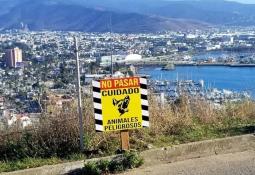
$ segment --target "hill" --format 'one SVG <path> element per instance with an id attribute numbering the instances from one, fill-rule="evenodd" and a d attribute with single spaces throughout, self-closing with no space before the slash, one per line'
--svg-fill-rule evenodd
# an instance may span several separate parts
<path id="1" fill-rule="evenodd" d="M 255 5 L 247 4 L 243 4 L 235 2 L 220 0 L 64 0 L 12 0 L 0 0 L 0 29 L 19 28 L 21 22 L 26 23 L 31 30 L 75 30 L 91 32 L 105 32 L 110 31 L 109 26 L 111 15 L 112 17 L 112 28 L 114 32 L 130 32 L 134 33 L 141 32 L 155 32 L 167 30 L 185 30 L 201 28 L 208 26 L 208 24 L 213 25 L 242 26 L 255 26 Z"/>
<path id="2" fill-rule="evenodd" d="M 32 1 L 24 1 L 18 4 L 15 0 L 11 0 L 17 4 L 5 10 L 5 13 L 0 14 L 0 28 L 5 29 L 20 28 L 21 22 L 28 25 L 29 29 L 34 30 L 65 30 L 93 32 L 109 32 L 110 21 L 112 21 L 112 28 L 113 32 L 127 33 L 146 32 L 155 32 L 167 30 L 182 30 L 206 27 L 206 24 L 190 20 L 186 20 L 174 19 L 152 15 L 148 15 L 133 13 L 127 13 L 113 12 L 97 8 L 89 8 L 75 4 L 62 3 L 54 1 L 46 1 L 42 2 Z M 0 3 L 4 2 L 1 0 Z"/>
<path id="3" fill-rule="evenodd" d="M 138 13 L 146 15 L 155 15 L 178 19 L 186 19 L 200 21 L 216 25 L 229 25 L 248 26 L 255 25 L 255 4 L 242 4 L 240 3 L 222 0 L 106 0 L 85 0 L 87 1 L 79 0 L 72 0 L 73 3 L 77 3 L 89 7 L 95 7 L 108 10 L 112 10 L 117 11 Z"/>

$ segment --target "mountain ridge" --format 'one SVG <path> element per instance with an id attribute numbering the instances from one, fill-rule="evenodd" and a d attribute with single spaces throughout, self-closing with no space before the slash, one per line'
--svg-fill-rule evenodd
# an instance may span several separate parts
<path id="1" fill-rule="evenodd" d="M 255 26 L 255 5 L 242 4 L 235 2 L 220 0 L 147 0 L 69 0 L 65 1 L 61 0 L 0 0 L 0 29 L 7 29 L 20 28 L 20 22 L 25 23 L 32 30 L 70 30 L 92 32 L 110 32 L 110 18 L 112 18 L 112 31 L 120 33 L 157 32 L 168 30 L 175 30 L 173 31 L 183 30 L 202 29 L 211 26 Z"/>
<path id="2" fill-rule="evenodd" d="M 73 0 L 71 1 L 89 7 L 99 7 L 103 9 L 108 10 L 120 11 L 128 13 L 132 12 L 147 15 L 155 15 L 162 16 L 170 18 L 183 19 L 195 20 L 216 25 L 237 25 L 244 26 L 255 25 L 255 4 L 242 4 L 237 2 L 221 0 L 156 0 L 158 1 L 152 0 L 106 0 L 108 1 L 100 0 Z"/>
<path id="3" fill-rule="evenodd" d="M 172 19 L 164 17 L 159 17 L 155 15 L 146 15 L 134 13 L 121 13 L 84 7 L 74 4 L 54 3 L 54 1 L 42 2 L 28 1 L 26 1 L 31 3 L 21 3 L 9 9 L 9 12 L 0 15 L 0 28 L 7 29 L 19 28 L 21 22 L 27 25 L 32 30 L 70 30 L 74 31 L 97 32 L 110 32 L 110 18 L 112 18 L 112 29 L 114 32 L 123 33 L 152 32 L 157 32 L 167 30 L 178 30 L 202 28 L 207 26 L 206 24 L 190 20 L 186 20 Z"/>

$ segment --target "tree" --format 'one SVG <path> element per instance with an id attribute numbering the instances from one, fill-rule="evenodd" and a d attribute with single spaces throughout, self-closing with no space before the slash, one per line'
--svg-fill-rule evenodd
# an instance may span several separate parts
<path id="1" fill-rule="evenodd" d="M 66 62 L 64 60 L 64 62 L 60 64 L 60 76 L 61 82 L 65 84 L 69 84 L 71 80 L 70 79 L 68 73 L 70 71 L 68 71 Z"/>

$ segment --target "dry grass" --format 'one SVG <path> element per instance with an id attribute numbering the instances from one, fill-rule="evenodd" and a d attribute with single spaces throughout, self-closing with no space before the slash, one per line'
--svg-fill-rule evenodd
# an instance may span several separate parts
<path id="1" fill-rule="evenodd" d="M 224 110 L 223 111 L 223 117 L 229 117 L 243 119 L 255 119 L 255 103 L 251 101 L 247 100 L 241 103 L 231 104 L 226 104 L 226 106 Z"/>
<path id="2" fill-rule="evenodd" d="M 241 103 L 227 104 L 222 109 L 217 109 L 207 102 L 196 99 L 190 99 L 186 97 L 181 98 L 176 104 L 165 104 L 165 106 L 160 106 L 158 102 L 154 97 L 150 97 L 149 101 L 150 105 L 150 123 L 151 127 L 148 129 L 135 130 L 130 132 L 131 138 L 131 148 L 142 150 L 147 148 L 148 144 L 157 144 L 157 142 L 163 142 L 169 144 L 204 139 L 225 135 L 231 130 L 221 130 L 235 127 L 234 125 L 238 126 L 249 125 L 254 125 L 255 121 L 255 103 L 251 101 L 245 101 Z M 57 157 L 66 158 L 73 154 L 79 154 L 79 132 L 76 104 L 67 110 L 56 110 L 50 115 L 46 115 L 42 116 L 41 123 L 35 128 L 31 128 L 27 131 L 18 132 L 16 127 L 4 136 L 0 136 L 0 160 L 12 160 L 30 157 L 37 158 L 35 157 L 44 158 Z M 91 97 L 86 97 L 84 101 L 85 108 L 84 113 L 85 142 L 87 150 L 87 156 L 103 155 L 112 154 L 120 147 L 119 140 L 119 132 L 107 133 L 96 133 L 94 127 L 94 117 Z M 231 122 L 226 125 L 226 120 Z M 238 123 L 233 122 L 233 120 L 238 120 Z"/>
<path id="3" fill-rule="evenodd" d="M 190 99 L 186 97 L 182 97 L 179 101 L 174 104 L 168 104 L 163 107 L 159 106 L 159 104 L 152 96 L 150 99 L 150 129 L 134 131 L 132 135 L 134 138 L 133 144 L 139 144 L 145 147 L 145 145 L 152 144 L 160 145 L 193 141 L 222 137 L 231 135 L 251 133 L 255 131 L 255 102 L 251 101 L 246 101 L 235 103 L 229 103 L 219 108 L 217 108 L 210 103 L 196 98 Z M 142 140 L 142 142 L 138 142 L 134 140 Z"/>
<path id="4" fill-rule="evenodd" d="M 191 115 L 191 111 L 192 112 L 190 107 L 187 103 L 186 99 L 180 100 L 180 103 L 176 105 L 172 105 L 166 104 L 163 106 L 159 106 L 157 101 L 152 97 L 150 100 L 150 112 L 151 134 L 155 135 L 162 134 L 178 134 L 182 128 L 186 127 L 190 127 L 192 124 Z M 153 107 L 153 106 L 157 106 L 158 107 Z"/>

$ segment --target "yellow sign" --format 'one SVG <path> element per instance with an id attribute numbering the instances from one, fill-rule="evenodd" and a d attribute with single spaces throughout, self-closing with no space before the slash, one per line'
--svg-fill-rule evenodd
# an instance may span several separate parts
<path id="1" fill-rule="evenodd" d="M 143 127 L 143 108 L 142 99 L 140 77 L 132 77 L 130 78 L 108 79 L 100 80 L 98 83 L 98 87 L 100 84 L 100 94 L 98 94 L 102 99 L 97 101 L 101 103 L 101 109 L 95 109 L 97 129 L 105 132 L 114 131 L 136 129 Z M 100 108 L 100 105 L 95 104 L 96 98 L 95 100 L 96 93 L 95 91 L 94 98 L 94 106 Z M 98 121 L 101 117 L 102 122 Z M 103 124 L 100 129 L 100 123 Z"/>

